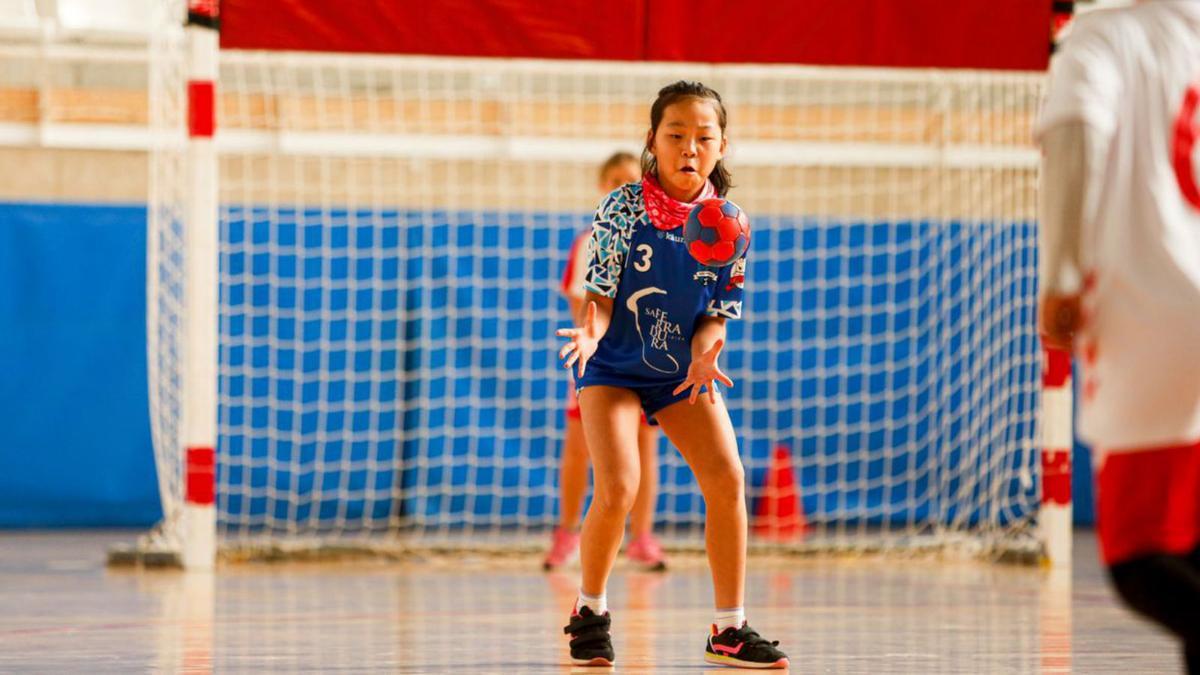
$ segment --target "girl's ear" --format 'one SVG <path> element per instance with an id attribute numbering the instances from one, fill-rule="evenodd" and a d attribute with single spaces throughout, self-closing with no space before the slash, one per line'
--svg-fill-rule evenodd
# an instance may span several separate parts
<path id="1" fill-rule="evenodd" d="M 653 128 L 647 132 L 645 144 L 646 149 L 652 154 L 654 154 L 654 138 L 655 134 Z"/>
<path id="2" fill-rule="evenodd" d="M 728 140 L 727 136 L 723 132 L 722 136 L 719 150 L 720 158 L 718 159 L 723 159 L 727 149 Z"/>

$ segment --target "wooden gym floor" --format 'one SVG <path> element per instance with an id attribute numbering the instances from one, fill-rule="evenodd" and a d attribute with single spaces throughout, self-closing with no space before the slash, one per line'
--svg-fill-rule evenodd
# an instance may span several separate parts
<path id="1" fill-rule="evenodd" d="M 210 575 L 105 569 L 103 559 L 108 545 L 135 538 L 132 532 L 44 533 L 0 533 L 0 672 L 242 672 L 555 673 L 570 672 L 562 628 L 577 585 L 577 571 L 543 574 L 532 559 L 498 561 L 471 557 L 424 563 L 236 565 Z M 750 560 L 747 605 L 751 624 L 789 653 L 795 673 L 1169 673 L 1181 671 L 1175 644 L 1118 607 L 1105 582 L 1090 531 L 1076 534 L 1076 560 L 1071 575 L 1026 567 L 922 560 Z M 619 568 L 609 589 L 618 672 L 737 672 L 705 665 L 701 656 L 711 609 L 708 572 L 701 557 L 675 557 L 672 571 L 660 575 Z"/>

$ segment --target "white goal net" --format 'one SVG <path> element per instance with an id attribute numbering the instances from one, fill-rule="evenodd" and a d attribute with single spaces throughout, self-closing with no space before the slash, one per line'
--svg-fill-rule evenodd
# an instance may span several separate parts
<path id="1" fill-rule="evenodd" d="M 556 362 L 554 330 L 568 322 L 558 285 L 570 241 L 591 220 L 597 163 L 615 150 L 640 151 L 656 90 L 677 78 L 700 80 L 722 93 L 729 109 L 733 198 L 752 216 L 745 317 L 731 324 L 725 363 L 737 386 L 727 393 L 746 468 L 752 525 L 769 526 L 756 512 L 786 507 L 789 495 L 767 494 L 772 478 L 790 469 L 807 529 L 796 537 L 751 539 L 754 546 L 885 551 L 968 542 L 986 552 L 1029 543 L 1040 495 L 1036 424 L 1041 359 L 1035 333 L 1037 156 L 1029 133 L 1043 78 L 1037 74 L 832 68 L 455 59 L 225 51 L 220 54 L 217 141 L 220 158 L 220 277 L 217 511 L 222 544 L 522 547 L 541 543 L 557 515 L 557 475 L 567 378 Z M 181 149 L 165 141 L 156 148 L 151 202 L 150 337 L 155 447 L 168 522 L 183 498 L 178 418 L 189 397 L 178 389 L 178 319 L 189 307 L 181 292 Z M 676 451 L 663 441 L 657 519 L 664 537 L 679 546 L 702 547 L 703 505 L 695 480 Z M 186 112 L 179 56 L 161 37 L 151 101 L 158 139 L 182 138 Z"/>

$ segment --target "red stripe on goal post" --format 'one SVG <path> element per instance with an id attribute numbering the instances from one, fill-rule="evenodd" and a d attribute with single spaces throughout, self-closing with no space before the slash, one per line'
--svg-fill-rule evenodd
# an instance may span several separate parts
<path id="1" fill-rule="evenodd" d="M 1056 504 L 1065 506 L 1071 504 L 1072 472 L 1070 451 L 1065 449 L 1044 449 L 1042 455 L 1042 469 L 1043 473 L 1042 484 L 1043 493 L 1042 504 Z"/>
<path id="2" fill-rule="evenodd" d="M 1043 546 L 1043 552 L 1050 565 L 1057 568 L 1069 568 L 1071 557 L 1072 519 L 1072 447 L 1073 443 L 1071 365 L 1071 352 L 1043 345 L 1043 383 L 1040 421 L 1041 451 L 1041 504 L 1038 516 L 1039 538 Z"/>
<path id="3" fill-rule="evenodd" d="M 193 138 L 211 138 L 215 130 L 215 87 L 213 81 L 188 81 L 188 118 L 189 136 Z"/>
<path id="4" fill-rule="evenodd" d="M 186 503 L 198 505 L 213 505 L 215 500 L 215 453 L 213 448 L 207 447 L 188 447 L 186 455 Z"/>
<path id="5" fill-rule="evenodd" d="M 1061 405 L 1046 405 L 1043 420 L 1043 446 L 1041 455 L 1042 475 L 1042 504 L 1070 505 L 1071 501 L 1071 443 L 1073 439 L 1071 431 L 1071 415 L 1069 403 Z M 1071 355 L 1068 351 L 1050 347 L 1044 347 L 1043 394 L 1048 404 L 1051 397 L 1069 396 L 1072 370 Z"/>
<path id="6" fill-rule="evenodd" d="M 1044 347 L 1043 387 L 1048 388 L 1059 388 L 1066 385 L 1071 375 L 1071 354 L 1063 349 Z"/>

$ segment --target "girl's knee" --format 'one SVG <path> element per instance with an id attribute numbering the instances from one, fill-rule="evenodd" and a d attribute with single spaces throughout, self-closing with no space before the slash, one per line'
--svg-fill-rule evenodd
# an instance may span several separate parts
<path id="1" fill-rule="evenodd" d="M 727 502 L 734 503 L 744 500 L 745 484 L 744 469 L 740 463 L 732 463 L 707 477 L 704 488 L 706 503 L 713 504 Z"/>
<path id="2" fill-rule="evenodd" d="M 626 513 L 632 508 L 638 489 L 638 476 L 633 473 L 617 476 L 596 478 L 594 500 L 601 508 Z"/>

